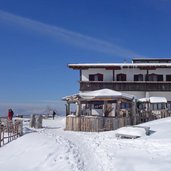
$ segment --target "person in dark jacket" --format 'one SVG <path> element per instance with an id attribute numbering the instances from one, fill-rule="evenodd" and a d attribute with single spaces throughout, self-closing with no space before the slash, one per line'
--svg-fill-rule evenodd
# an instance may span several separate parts
<path id="1" fill-rule="evenodd" d="M 12 119 L 14 115 L 14 113 L 12 109 L 9 109 L 8 112 L 8 119 L 11 120 L 12 120 Z"/>
<path id="2" fill-rule="evenodd" d="M 54 119 L 54 118 L 56 114 L 55 110 L 54 112 L 53 110 L 53 121 Z"/>

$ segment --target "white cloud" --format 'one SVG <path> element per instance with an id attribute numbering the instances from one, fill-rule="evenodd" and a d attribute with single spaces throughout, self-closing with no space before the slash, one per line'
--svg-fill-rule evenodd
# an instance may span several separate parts
<path id="1" fill-rule="evenodd" d="M 109 42 L 92 37 L 68 30 L 55 26 L 47 24 L 37 21 L 23 17 L 19 16 L 0 10 L 0 21 L 4 21 L 9 24 L 14 24 L 18 26 L 33 30 L 45 35 L 47 35 L 59 41 L 61 41 L 69 44 L 98 52 L 115 56 L 126 57 L 143 57 L 133 51 L 117 45 Z"/>

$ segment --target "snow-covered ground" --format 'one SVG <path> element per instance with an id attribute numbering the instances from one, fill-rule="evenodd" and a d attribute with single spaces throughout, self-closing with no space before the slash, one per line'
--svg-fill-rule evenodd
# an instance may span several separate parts
<path id="1" fill-rule="evenodd" d="M 25 123 L 25 135 L 0 148 L 0 170 L 3 171 L 154 171 L 167 171 L 171 170 L 171 118 L 167 118 L 146 123 L 142 125 L 150 126 L 151 130 L 151 135 L 149 136 L 144 135 L 143 137 L 136 139 L 118 139 L 114 136 L 117 131 L 102 132 L 98 133 L 74 132 L 70 131 L 64 131 L 65 123 L 65 118 L 59 117 L 54 120 L 50 119 L 44 120 L 43 123 L 44 128 L 36 130 L 30 129 Z"/>

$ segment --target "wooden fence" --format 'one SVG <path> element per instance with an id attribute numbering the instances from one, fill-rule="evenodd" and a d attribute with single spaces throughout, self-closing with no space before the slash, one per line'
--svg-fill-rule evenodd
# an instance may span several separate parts
<path id="1" fill-rule="evenodd" d="M 5 144 L 8 143 L 13 140 L 19 137 L 20 136 L 22 136 L 23 132 L 23 124 L 22 120 L 8 121 L 10 120 L 5 119 L 1 119 L 0 122 L 0 147 Z"/>
<path id="2" fill-rule="evenodd" d="M 103 131 L 114 130 L 127 125 L 131 125 L 131 121 L 130 117 L 116 118 L 108 117 L 90 116 L 81 116 L 77 117 L 67 116 L 66 119 L 66 130 L 80 131 L 91 132 L 96 132 Z"/>
<path id="3" fill-rule="evenodd" d="M 90 132 L 97 132 L 104 131 L 115 130 L 122 127 L 132 125 L 134 125 L 157 119 L 157 118 L 153 116 L 147 117 L 145 115 L 141 116 L 137 115 L 136 117 L 129 117 L 131 116 L 125 117 L 110 117 L 92 116 L 76 116 L 68 115 L 66 118 L 66 126 L 65 130 L 79 131 Z M 163 118 L 164 117 L 170 116 L 170 114 L 166 116 L 164 114 Z"/>

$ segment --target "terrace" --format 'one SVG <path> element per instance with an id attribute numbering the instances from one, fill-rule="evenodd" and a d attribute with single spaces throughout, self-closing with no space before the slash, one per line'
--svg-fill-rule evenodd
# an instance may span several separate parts
<path id="1" fill-rule="evenodd" d="M 80 81 L 80 91 L 91 91 L 95 90 L 104 89 L 105 88 L 114 90 L 119 91 L 171 91 L 171 82 L 169 81 Z"/>

